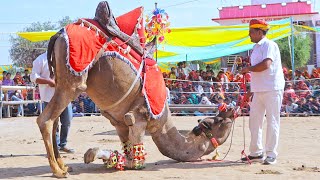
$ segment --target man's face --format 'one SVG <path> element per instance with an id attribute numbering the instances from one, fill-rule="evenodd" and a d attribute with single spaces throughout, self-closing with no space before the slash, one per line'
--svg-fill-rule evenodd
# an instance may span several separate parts
<path id="1" fill-rule="evenodd" d="M 255 28 L 250 28 L 249 30 L 249 34 L 251 41 L 252 42 L 254 43 L 258 43 L 262 38 L 263 34 L 261 30 L 253 29 Z"/>
<path id="2" fill-rule="evenodd" d="M 6 78 L 9 79 L 11 79 L 11 74 L 6 74 Z"/>

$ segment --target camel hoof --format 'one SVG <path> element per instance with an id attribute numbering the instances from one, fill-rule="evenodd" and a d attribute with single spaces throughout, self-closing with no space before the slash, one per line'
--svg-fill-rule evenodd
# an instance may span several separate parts
<path id="1" fill-rule="evenodd" d="M 97 154 L 99 150 L 99 148 L 95 147 L 97 148 L 92 148 L 88 149 L 86 153 L 84 155 L 84 163 L 89 164 L 91 162 L 92 162 L 97 159 Z"/>
<path id="2" fill-rule="evenodd" d="M 67 178 L 69 175 L 69 173 L 67 172 L 60 171 L 62 172 L 53 173 L 53 176 L 57 178 Z"/>

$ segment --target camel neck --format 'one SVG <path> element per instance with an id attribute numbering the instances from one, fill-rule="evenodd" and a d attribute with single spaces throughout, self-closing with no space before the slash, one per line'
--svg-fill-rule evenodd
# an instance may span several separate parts
<path id="1" fill-rule="evenodd" d="M 210 141 L 206 137 L 202 136 L 196 136 L 189 132 L 186 136 L 181 135 L 176 127 L 173 125 L 171 121 L 167 121 L 162 128 L 155 132 L 151 134 L 153 139 L 159 150 L 162 154 L 168 157 L 178 161 L 195 161 L 204 155 L 208 154 L 214 150 L 214 149 Z"/>

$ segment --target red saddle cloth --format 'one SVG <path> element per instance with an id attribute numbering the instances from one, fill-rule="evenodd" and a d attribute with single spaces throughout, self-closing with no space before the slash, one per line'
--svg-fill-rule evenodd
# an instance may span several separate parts
<path id="1" fill-rule="evenodd" d="M 68 47 L 67 66 L 72 73 L 78 76 L 80 76 L 91 68 L 99 51 L 100 51 L 104 44 L 106 44 L 104 51 L 109 53 L 103 54 L 106 56 L 113 54 L 112 56 L 117 55 L 119 59 L 125 61 L 135 67 L 137 73 L 142 60 L 142 57 L 132 49 L 127 54 L 127 45 L 119 39 L 115 37 L 111 39 L 100 35 L 99 31 L 105 32 L 96 21 L 89 19 L 84 19 L 79 21 L 79 23 L 71 24 L 66 26 L 63 33 Z M 166 89 L 162 74 L 159 67 L 153 59 L 145 59 L 144 73 L 140 74 L 144 81 L 144 88 L 143 93 L 150 113 L 153 118 L 159 118 L 163 113 L 166 101 Z M 143 20 L 140 16 L 136 19 L 132 25 L 121 26 L 120 24 L 128 21 L 128 18 L 121 16 L 121 19 L 127 20 L 122 22 L 118 20 L 119 26 L 126 29 L 122 31 L 127 33 L 134 32 L 135 28 L 140 27 L 139 31 L 143 30 L 141 25 Z M 136 8 L 133 12 L 134 18 L 137 18 L 137 12 L 143 12 Z M 141 37 L 139 41 L 143 43 L 144 37 Z M 145 35 L 142 33 L 137 33 L 141 36 Z M 125 15 L 130 16 L 130 12 Z M 138 27 L 137 23 L 141 23 Z"/>

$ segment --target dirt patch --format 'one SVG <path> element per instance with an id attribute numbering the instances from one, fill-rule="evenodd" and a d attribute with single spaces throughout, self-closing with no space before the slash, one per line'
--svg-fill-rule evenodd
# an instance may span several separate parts
<path id="1" fill-rule="evenodd" d="M 145 169 L 137 171 L 133 170 L 129 170 L 118 172 L 114 169 L 107 169 L 101 160 L 97 160 L 92 163 L 86 165 L 83 161 L 83 155 L 89 148 L 96 147 L 103 149 L 108 149 L 122 151 L 121 142 L 114 127 L 103 117 L 94 116 L 75 118 L 72 122 L 67 146 L 75 150 L 74 154 L 60 153 L 67 166 L 74 168 L 68 179 L 93 179 L 97 180 L 114 179 L 144 179 L 161 180 L 166 179 L 170 180 L 191 179 L 201 180 L 212 179 L 243 179 L 247 180 L 266 179 L 273 177 L 277 179 L 304 179 L 309 180 L 318 179 L 318 169 L 313 167 L 319 167 L 320 157 L 317 149 L 320 149 L 320 143 L 315 143 L 320 137 L 319 129 L 320 129 L 319 117 L 285 117 L 281 119 L 282 126 L 278 151 L 280 155 L 277 159 L 278 163 L 274 166 L 267 166 L 257 163 L 250 165 L 246 163 L 238 162 L 240 158 L 243 147 L 243 120 L 245 120 L 245 125 L 246 153 L 248 153 L 248 148 L 250 141 L 250 133 L 248 127 L 248 117 L 242 118 L 238 118 L 235 125 L 233 143 L 230 152 L 224 161 L 220 162 L 211 161 L 193 162 L 186 163 L 173 160 L 161 154 L 150 136 L 146 135 L 143 142 L 145 144 L 147 156 Z M 36 117 L 26 117 L 22 118 L 3 118 L 0 122 L 0 179 L 20 180 L 21 179 L 31 180 L 35 179 L 48 180 L 54 180 L 46 155 L 46 150 L 36 121 Z M 173 117 L 173 123 L 180 132 L 184 134 L 194 128 L 199 117 Z M 218 148 L 222 157 L 229 150 L 230 136 L 227 141 Z M 214 153 L 202 157 L 203 160 L 212 158 Z M 308 162 L 308 168 L 301 168 L 304 163 L 305 158 Z M 264 139 L 265 141 L 266 124 L 264 122 Z M 294 172 L 292 167 L 298 167 Z M 307 152 L 305 149 L 311 149 Z"/>
<path id="2" fill-rule="evenodd" d="M 313 172 L 320 172 L 320 168 L 316 167 L 306 167 L 306 165 L 302 165 L 301 167 L 293 168 L 294 171 L 298 171 Z"/>
<path id="3" fill-rule="evenodd" d="M 283 174 L 278 171 L 270 170 L 265 170 L 263 169 L 259 172 L 255 174 Z"/>
<path id="4" fill-rule="evenodd" d="M 120 140 L 110 139 L 101 139 L 97 141 L 100 143 L 109 143 L 112 142 L 110 143 L 115 142 L 120 142 Z"/>

